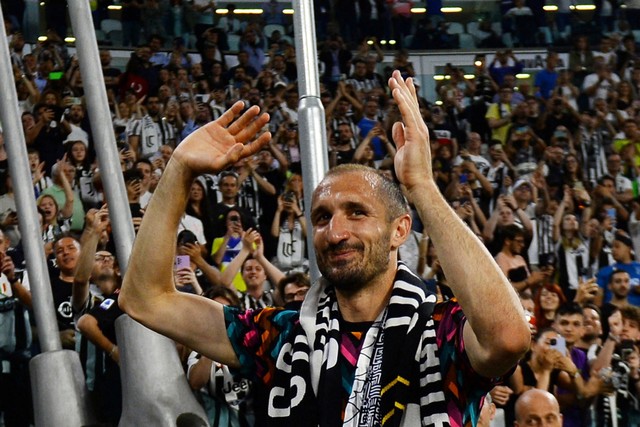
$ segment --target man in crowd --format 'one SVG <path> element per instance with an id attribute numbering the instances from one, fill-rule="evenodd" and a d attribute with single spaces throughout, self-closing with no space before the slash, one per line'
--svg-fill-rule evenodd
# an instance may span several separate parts
<path id="1" fill-rule="evenodd" d="M 395 158 L 397 176 L 404 186 L 436 248 L 449 284 L 459 300 L 435 305 L 436 298 L 411 271 L 398 262 L 397 248 L 408 238 L 412 220 L 400 189 L 378 173 L 363 166 L 351 165 L 331 170 L 313 194 L 310 215 L 318 264 L 324 277 L 310 289 L 300 313 L 270 308 L 244 314 L 213 302 L 177 293 L 172 278 L 175 234 L 194 176 L 219 170 L 258 151 L 271 138 L 268 132 L 251 141 L 270 118 L 253 107 L 234 121 L 244 106 L 240 101 L 215 122 L 209 124 L 178 145 L 149 206 L 134 247 L 119 303 L 131 317 L 219 362 L 238 369 L 264 387 L 267 398 L 258 413 L 275 425 L 336 425 L 355 418 L 365 425 L 378 425 L 384 420 L 399 425 L 416 425 L 426 420 L 455 424 L 476 423 L 482 399 L 494 383 L 491 379 L 506 374 L 529 348 L 530 333 L 517 295 L 479 241 L 450 208 L 433 179 L 427 127 L 421 118 L 414 83 L 396 71 L 388 81 L 405 123 L 395 123 L 393 135 L 399 150 Z M 359 355 L 344 357 L 347 348 L 362 349 Z M 491 301 L 494 310 L 486 311 L 486 301 Z"/>

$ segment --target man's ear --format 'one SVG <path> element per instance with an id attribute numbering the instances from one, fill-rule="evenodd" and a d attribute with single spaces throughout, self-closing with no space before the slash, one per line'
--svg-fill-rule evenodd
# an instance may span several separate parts
<path id="1" fill-rule="evenodd" d="M 411 233 L 412 220 L 409 214 L 406 214 L 394 220 L 395 228 L 391 236 L 391 249 L 396 249 L 404 243 L 407 239 Z"/>

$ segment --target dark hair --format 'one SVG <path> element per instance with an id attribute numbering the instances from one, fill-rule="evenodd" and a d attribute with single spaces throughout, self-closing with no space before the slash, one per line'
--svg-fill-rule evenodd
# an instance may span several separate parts
<path id="1" fill-rule="evenodd" d="M 610 275 L 608 281 L 609 284 L 612 283 L 613 279 L 616 274 L 624 273 L 629 275 L 629 274 L 626 270 L 618 269 L 613 269 L 613 270 Z"/>
<path id="2" fill-rule="evenodd" d="M 583 316 L 583 309 L 578 303 L 574 302 L 566 302 L 559 307 L 555 314 L 556 318 L 560 316 L 573 315 L 579 315 Z"/>
<path id="3" fill-rule="evenodd" d="M 640 307 L 634 306 L 628 306 L 620 308 L 620 309 L 623 319 L 632 321 L 636 322 L 640 327 Z"/>
<path id="4" fill-rule="evenodd" d="M 213 285 L 211 288 L 204 292 L 204 296 L 208 298 L 213 300 L 218 297 L 224 298 L 230 301 L 232 306 L 236 307 L 240 307 L 240 301 L 236 293 L 232 290 L 224 286 L 218 285 Z"/>
<path id="5" fill-rule="evenodd" d="M 311 285 L 309 277 L 307 274 L 300 272 L 294 272 L 287 275 L 278 282 L 276 287 L 279 292 L 282 299 L 284 299 L 284 290 L 288 284 L 295 283 L 302 287 L 310 287 Z"/>
<path id="6" fill-rule="evenodd" d="M 510 224 L 502 227 L 505 242 L 507 240 L 513 240 L 518 237 L 524 237 L 525 234 L 522 228 L 514 224 Z"/>

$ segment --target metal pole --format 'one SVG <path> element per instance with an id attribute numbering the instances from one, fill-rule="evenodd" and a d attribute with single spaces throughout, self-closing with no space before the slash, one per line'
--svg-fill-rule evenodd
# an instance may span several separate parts
<path id="1" fill-rule="evenodd" d="M 313 3 L 311 0 L 294 0 L 294 28 L 296 55 L 296 62 L 298 73 L 298 87 L 300 98 L 298 114 L 299 120 L 301 159 L 302 160 L 305 206 L 310 207 L 311 203 L 312 192 L 319 183 L 328 169 L 327 140 L 324 108 L 320 99 L 319 81 L 317 64 L 318 58 L 316 43 Z M 312 281 L 317 280 L 320 276 L 317 266 L 312 233 L 307 233 L 307 245 L 310 264 L 310 276 Z M 310 209 L 306 209 L 307 223 L 311 224 L 309 217 Z"/>
<path id="2" fill-rule="evenodd" d="M 50 282 L 40 230 L 40 226 L 35 205 L 35 198 L 29 166 L 25 140 L 21 123 L 16 90 L 8 45 L 5 37 L 0 37 L 0 70 L 0 90 L 3 95 L 0 110 L 3 128 L 5 145 L 8 156 L 10 174 L 12 179 L 20 230 L 25 253 L 26 264 L 33 295 L 33 307 L 38 327 L 39 341 L 43 352 L 54 351 L 62 349 L 58 331 Z M 4 35 L 4 20 L 2 26 Z"/>
<path id="3" fill-rule="evenodd" d="M 25 140 L 22 130 L 20 115 L 9 50 L 6 37 L 0 37 L 0 90 L 3 95 L 0 104 L 0 116 L 3 125 L 5 145 L 8 156 L 10 173 L 13 179 L 14 191 L 19 223 L 33 298 L 33 307 L 39 334 L 39 340 L 43 353 L 33 358 L 30 363 L 35 417 L 36 426 L 52 426 L 87 425 L 94 422 L 89 409 L 87 394 L 79 358 L 76 352 L 62 349 L 58 331 L 50 282 L 35 204 L 35 196 L 32 185 Z M 1 34 L 5 34 L 3 13 L 0 8 Z"/>
<path id="4" fill-rule="evenodd" d="M 76 39 L 76 47 L 81 73 L 84 77 L 83 83 L 96 151 L 110 215 L 119 267 L 125 274 L 135 235 L 123 177 L 116 143 L 100 61 L 96 38 L 89 3 L 85 0 L 68 0 L 68 7 L 70 18 Z"/>
<path id="5" fill-rule="evenodd" d="M 116 322 L 116 334 L 120 351 L 121 374 L 123 397 L 123 409 L 120 426 L 149 425 L 174 425 L 180 415 L 191 414 L 206 419 L 204 411 L 190 390 L 177 355 L 174 342 L 138 324 L 127 316 L 122 316 Z M 113 227 L 119 266 L 124 275 L 128 264 L 135 235 L 111 119 L 90 8 L 87 0 L 68 0 L 71 23 L 75 34 L 78 58 L 83 81 L 97 154 Z M 163 419 L 157 423 L 149 421 Z"/>

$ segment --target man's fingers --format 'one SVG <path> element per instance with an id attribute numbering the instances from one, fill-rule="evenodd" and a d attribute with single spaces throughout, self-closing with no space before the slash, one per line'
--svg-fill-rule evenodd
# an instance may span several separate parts
<path id="1" fill-rule="evenodd" d="M 226 127 L 230 125 L 238 114 L 241 112 L 244 107 L 244 101 L 239 101 L 235 103 L 216 120 L 217 123 L 224 127 Z"/>
<path id="2" fill-rule="evenodd" d="M 265 146 L 266 146 L 271 139 L 271 132 L 265 132 L 256 139 L 247 144 L 243 146 L 241 154 L 244 157 L 252 155 L 256 153 L 261 150 Z"/>
<path id="3" fill-rule="evenodd" d="M 259 107 L 255 106 L 246 112 L 231 125 L 228 128 L 229 133 L 235 136 L 237 142 L 241 142 L 243 143 L 252 139 L 262 128 L 269 120 L 269 115 L 266 113 L 260 114 Z"/>
<path id="4" fill-rule="evenodd" d="M 248 109 L 240 116 L 228 125 L 227 129 L 230 134 L 235 136 L 248 126 L 260 114 L 260 110 L 258 106 L 253 106 Z M 242 105 L 244 108 L 244 104 L 240 103 L 236 103 L 232 108 L 236 107 L 238 105 Z"/>

